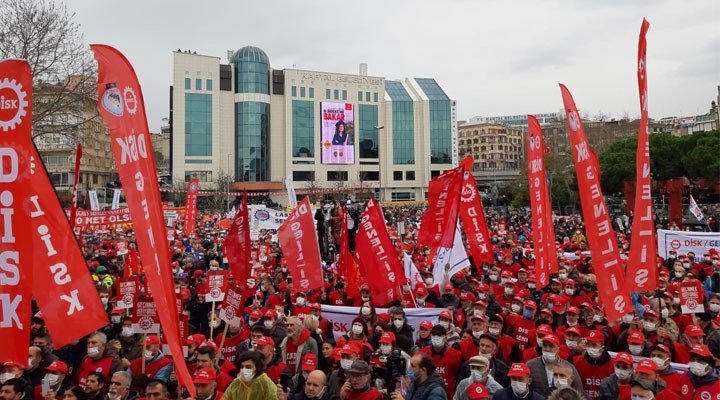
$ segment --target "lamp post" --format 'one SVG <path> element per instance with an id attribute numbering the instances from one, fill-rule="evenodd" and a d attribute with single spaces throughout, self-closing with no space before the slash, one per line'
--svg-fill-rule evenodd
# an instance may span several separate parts
<path id="1" fill-rule="evenodd" d="M 378 149 L 378 171 L 379 175 L 378 176 L 379 196 L 378 201 L 382 201 L 382 168 L 381 147 L 384 147 L 379 145 Z M 384 129 L 384 126 L 376 126 L 372 127 L 376 130 L 376 133 L 378 144 L 380 143 L 380 130 Z"/>

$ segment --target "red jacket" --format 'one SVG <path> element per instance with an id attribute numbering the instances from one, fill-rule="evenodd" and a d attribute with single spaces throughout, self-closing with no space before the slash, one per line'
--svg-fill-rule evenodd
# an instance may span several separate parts
<path id="1" fill-rule="evenodd" d="M 462 361 L 466 361 L 470 358 L 479 354 L 479 342 L 472 337 L 468 337 L 464 339 L 459 343 L 459 349 L 461 353 Z"/>
<path id="2" fill-rule="evenodd" d="M 164 356 L 160 358 L 149 363 L 146 363 L 145 367 L 145 371 L 144 375 L 152 380 L 159 371 L 164 367 L 173 363 L 172 359 L 168 356 Z M 133 374 L 141 374 L 142 368 L 142 357 L 132 360 L 131 363 L 130 368 Z"/>
<path id="3" fill-rule="evenodd" d="M 517 342 L 517 346 L 519 350 L 523 350 L 527 348 L 531 348 L 536 346 L 536 325 L 534 320 L 528 320 L 520 316 L 513 314 L 508 314 L 506 321 L 507 321 L 506 325 L 510 334 Z"/>
<path id="4" fill-rule="evenodd" d="M 223 333 L 216 335 L 214 342 L 219 346 L 221 342 L 222 342 L 222 349 L 220 349 L 220 353 L 226 361 L 233 362 L 236 356 L 237 350 L 238 345 L 245 340 L 249 338 L 250 331 L 246 330 L 241 330 L 236 334 L 231 336 L 229 331 L 224 343 L 222 341 L 223 335 Z"/>
<path id="5" fill-rule="evenodd" d="M 98 360 L 94 360 L 89 357 L 85 357 L 77 371 L 76 376 L 76 380 L 79 386 L 84 387 L 85 385 L 85 381 L 90 372 L 99 372 L 106 378 L 106 382 L 110 382 L 112 365 L 115 360 L 116 359 L 110 356 L 105 356 Z"/>
<path id="6" fill-rule="evenodd" d="M 446 382 L 445 388 L 448 399 L 452 399 L 454 395 L 456 387 L 456 380 L 462 361 L 462 355 L 459 351 L 451 347 L 447 346 L 440 352 L 435 352 L 431 345 L 418 350 L 430 355 L 437 368 L 436 371 Z"/>
<path id="7" fill-rule="evenodd" d="M 581 354 L 573 358 L 573 363 L 577 370 L 582 382 L 584 391 L 587 393 L 589 399 L 594 399 L 599 398 L 599 392 L 601 381 L 614 373 L 614 367 L 612 361 L 609 356 L 602 364 L 591 364 L 585 355 Z"/>

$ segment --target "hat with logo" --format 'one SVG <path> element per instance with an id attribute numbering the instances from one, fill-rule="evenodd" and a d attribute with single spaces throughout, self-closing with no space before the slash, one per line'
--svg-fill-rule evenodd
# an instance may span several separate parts
<path id="1" fill-rule="evenodd" d="M 485 399 L 489 399 L 489 394 L 486 387 L 480 383 L 472 383 L 468 388 L 467 394 L 467 398 L 470 400 Z"/>
<path id="2" fill-rule="evenodd" d="M 256 345 L 257 347 L 268 346 L 275 346 L 275 343 L 273 339 L 267 336 L 262 337 L 256 341 Z"/>
<path id="3" fill-rule="evenodd" d="M 443 311 L 439 314 L 439 318 L 446 319 L 451 321 L 453 320 L 452 315 L 449 311 Z"/>
<path id="4" fill-rule="evenodd" d="M 643 344 L 645 341 L 645 337 L 642 332 L 641 332 L 637 330 L 633 330 L 628 336 L 627 341 L 628 343 L 639 344 Z"/>
<path id="5" fill-rule="evenodd" d="M 358 354 L 358 350 L 356 346 L 352 344 L 344 344 L 340 350 L 340 354 L 343 355 L 351 355 Z"/>
<path id="6" fill-rule="evenodd" d="M 650 375 L 657 373 L 658 368 L 657 364 L 652 359 L 644 358 L 639 361 L 637 366 L 634 370 L 638 373 L 644 373 Z"/>
<path id="7" fill-rule="evenodd" d="M 616 356 L 613 361 L 614 363 L 618 363 L 618 362 L 632 366 L 633 364 L 633 360 L 632 356 L 628 353 L 624 352 L 618 352 Z"/>
<path id="8" fill-rule="evenodd" d="M 391 332 L 387 331 L 389 332 L 384 332 L 381 336 L 378 343 L 391 344 L 395 342 L 395 335 Z"/>
<path id="9" fill-rule="evenodd" d="M 425 320 L 420 323 L 420 329 L 431 330 L 433 326 L 432 322 Z"/>
<path id="10" fill-rule="evenodd" d="M 513 363 L 507 375 L 509 377 L 521 377 L 530 376 L 531 372 L 530 370 L 525 363 Z"/>
<path id="11" fill-rule="evenodd" d="M 703 329 L 696 325 L 687 325 L 683 333 L 691 337 L 698 337 L 705 336 Z"/>
<path id="12" fill-rule="evenodd" d="M 310 372 L 315 370 L 317 365 L 317 356 L 312 353 L 308 353 L 303 356 L 302 361 L 302 371 Z"/>
<path id="13" fill-rule="evenodd" d="M 146 337 L 145 341 L 145 345 L 147 346 L 156 345 L 160 345 L 160 340 L 158 336 L 156 335 L 150 335 Z"/>
<path id="14" fill-rule="evenodd" d="M 45 368 L 45 371 L 52 372 L 54 372 L 62 374 L 66 374 L 68 370 L 68 369 L 67 365 L 63 362 L 59 360 L 55 360 L 57 361 L 53 361 L 50 365 Z"/>
<path id="15" fill-rule="evenodd" d="M 707 361 L 710 365 L 714 365 L 714 360 L 712 354 L 707 346 L 703 344 L 696 344 L 692 346 L 689 352 L 692 355 L 698 356 L 698 357 Z"/>
<path id="16" fill-rule="evenodd" d="M 552 334 L 548 334 L 543 337 L 543 344 L 548 343 L 550 343 L 556 346 L 560 346 L 561 344 L 560 340 L 556 335 Z"/>
<path id="17" fill-rule="evenodd" d="M 598 330 L 594 330 L 589 333 L 587 337 L 587 341 L 598 342 L 604 343 L 605 339 L 605 337 L 603 333 Z"/>
<path id="18" fill-rule="evenodd" d="M 211 383 L 215 381 L 217 377 L 216 373 L 214 369 L 209 367 L 204 367 L 206 368 L 201 368 L 197 370 L 193 376 L 193 383 L 198 384 L 206 384 Z"/>

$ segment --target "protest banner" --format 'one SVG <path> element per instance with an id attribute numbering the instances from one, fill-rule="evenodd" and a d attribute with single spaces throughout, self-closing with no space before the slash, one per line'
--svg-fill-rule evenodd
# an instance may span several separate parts
<path id="1" fill-rule="evenodd" d="M 128 279 L 121 279 L 117 281 L 118 299 L 117 303 L 117 307 L 124 310 L 132 309 L 137 301 L 139 294 L 139 283 L 137 278 L 132 278 Z"/>
<path id="2" fill-rule="evenodd" d="M 154 299 L 152 297 L 144 296 L 138 299 L 135 310 L 132 317 L 132 327 L 134 333 L 151 334 L 159 334 L 160 330 L 160 320 Z"/>
<path id="3" fill-rule="evenodd" d="M 227 272 L 220 270 L 216 271 L 209 271 L 207 274 L 208 279 L 207 284 L 209 289 L 205 297 L 205 302 L 216 302 L 223 301 L 225 295 L 227 280 Z"/>
<path id="4" fill-rule="evenodd" d="M 694 262 L 701 262 L 703 259 L 703 254 L 713 248 L 720 249 L 720 233 L 716 232 L 700 232 L 678 231 L 658 229 L 657 233 L 658 243 L 658 255 L 664 259 L 667 259 L 670 251 L 676 251 L 678 255 L 686 255 L 690 252 L 694 252 L 695 256 Z"/>
<path id="5" fill-rule="evenodd" d="M 335 306 L 323 304 L 321 312 L 323 317 L 328 319 L 333 330 L 333 335 L 336 340 L 350 331 L 352 325 L 352 321 L 359 315 L 360 307 Z M 445 308 L 404 308 L 406 316 L 407 324 L 417 328 L 422 321 L 430 321 L 434 325 L 438 323 L 440 313 L 448 310 Z M 388 308 L 376 308 L 376 314 L 386 313 Z M 414 329 L 414 339 L 417 339 L 419 329 Z"/>
<path id="6" fill-rule="evenodd" d="M 694 279 L 688 281 L 682 282 L 680 288 L 680 300 L 681 310 L 683 314 L 703 313 L 705 311 L 704 304 L 704 291 L 701 284 L 698 280 Z"/>

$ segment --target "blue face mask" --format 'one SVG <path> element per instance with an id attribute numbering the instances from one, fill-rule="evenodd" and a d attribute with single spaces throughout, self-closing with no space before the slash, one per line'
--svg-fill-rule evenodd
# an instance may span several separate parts
<path id="1" fill-rule="evenodd" d="M 410 369 L 407 372 L 408 377 L 412 380 L 414 381 L 416 378 L 415 373 L 414 375 L 414 370 Z"/>
<path id="2" fill-rule="evenodd" d="M 533 311 L 529 310 L 525 309 L 527 310 L 523 310 L 523 318 L 529 320 L 533 318 Z"/>

